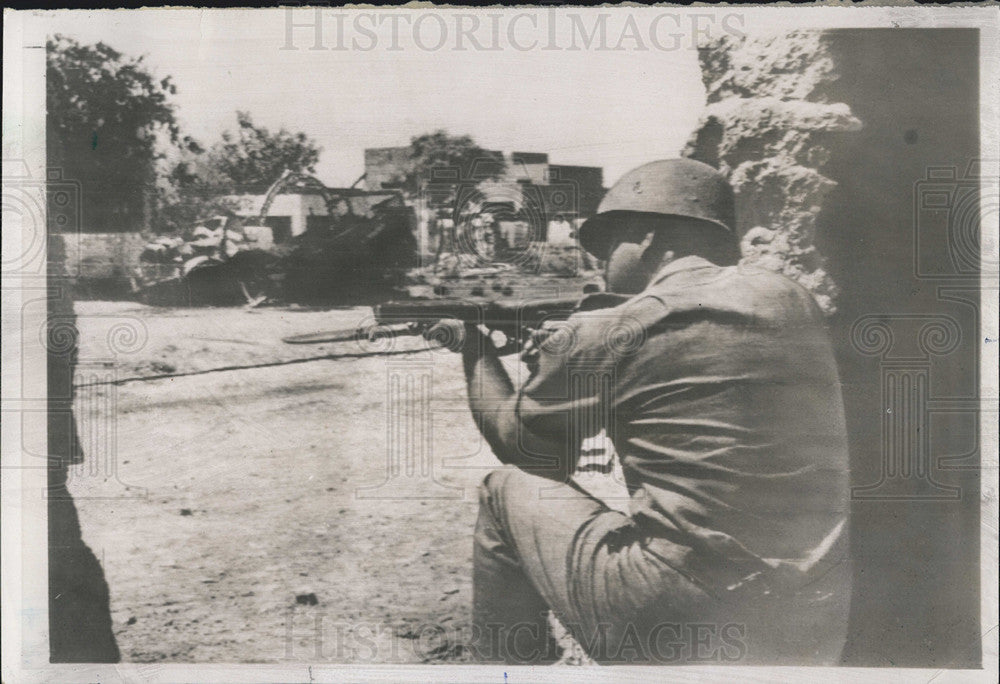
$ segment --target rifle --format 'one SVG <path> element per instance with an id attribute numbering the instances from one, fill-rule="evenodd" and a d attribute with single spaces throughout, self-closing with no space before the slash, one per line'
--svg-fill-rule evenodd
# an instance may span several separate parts
<path id="1" fill-rule="evenodd" d="M 376 306 L 374 319 L 370 324 L 344 330 L 313 333 L 283 338 L 289 344 L 312 344 L 353 341 L 362 342 L 407 335 L 419 335 L 442 319 L 451 318 L 484 326 L 492 332 L 499 331 L 508 339 L 499 351 L 502 355 L 519 351 L 546 322 L 564 320 L 574 313 L 614 306 L 626 300 L 627 296 L 596 292 L 579 298 L 537 300 L 520 303 L 479 302 L 450 299 L 391 302 Z M 321 360 L 413 353 L 420 350 L 379 349 L 377 344 L 362 352 L 330 353 L 310 357 L 268 361 L 244 365 L 231 365 L 192 371 L 121 377 L 112 380 L 80 383 L 73 387 L 120 385 L 131 382 L 150 381 L 220 372 L 298 364 Z M 530 367 L 533 360 L 529 358 L 522 358 Z"/>
<path id="2" fill-rule="evenodd" d="M 468 324 L 485 326 L 492 334 L 498 332 L 503 334 L 505 342 L 497 347 L 501 355 L 519 351 L 530 339 L 533 332 L 540 329 L 545 323 L 564 320 L 574 313 L 614 305 L 624 301 L 622 297 L 605 293 L 594 293 L 583 297 L 531 300 L 520 302 L 480 302 L 458 299 L 434 299 L 388 302 L 374 307 L 374 321 L 356 328 L 312 333 L 283 338 L 284 342 L 291 344 L 311 344 L 353 341 L 372 341 L 389 337 L 420 335 L 442 319 L 456 319 Z"/>

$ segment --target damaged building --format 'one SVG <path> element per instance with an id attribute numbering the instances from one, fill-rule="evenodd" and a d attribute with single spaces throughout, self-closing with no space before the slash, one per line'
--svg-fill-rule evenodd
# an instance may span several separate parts
<path id="1" fill-rule="evenodd" d="M 547 241 L 551 224 L 577 222 L 594 214 L 604 193 L 602 167 L 551 164 L 548 153 L 526 152 L 490 152 L 505 159 L 505 170 L 499 178 L 488 178 L 473 171 L 469 179 L 455 179 L 455 183 L 469 186 L 476 202 L 501 217 L 516 218 L 525 226 L 526 235 L 518 235 L 517 239 L 527 241 Z M 413 169 L 410 147 L 387 147 L 365 149 L 365 183 L 370 190 L 399 188 L 401 181 Z M 421 216 L 419 240 L 423 251 L 429 251 L 427 231 L 428 216 Z"/>

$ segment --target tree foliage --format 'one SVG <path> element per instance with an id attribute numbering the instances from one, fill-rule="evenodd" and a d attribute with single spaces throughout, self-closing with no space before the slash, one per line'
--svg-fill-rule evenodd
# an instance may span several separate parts
<path id="1" fill-rule="evenodd" d="M 506 166 L 502 153 L 481 148 L 469 135 L 453 136 L 443 129 L 411 138 L 410 150 L 411 166 L 401 180 L 402 188 L 411 196 L 422 194 L 431 199 L 431 204 L 447 204 L 453 198 L 455 189 L 463 184 L 472 186 L 483 180 L 499 178 L 504 174 Z"/>
<path id="2" fill-rule="evenodd" d="M 157 181 L 158 210 L 154 227 L 155 232 L 163 234 L 186 234 L 202 221 L 214 216 L 231 214 L 236 208 L 235 203 L 226 197 L 234 193 L 233 184 L 229 178 L 221 174 L 207 162 L 207 153 L 203 151 L 183 153 L 179 160 L 166 167 Z"/>
<path id="3" fill-rule="evenodd" d="M 211 148 L 207 162 L 208 171 L 228 180 L 236 187 L 255 186 L 268 186 L 280 177 L 285 170 L 301 173 L 314 174 L 321 150 L 312 139 L 302 132 L 294 133 L 282 127 L 276 133 L 254 123 L 249 113 L 241 111 L 237 113 L 238 127 L 235 132 L 227 131 L 222 134 L 222 140 Z"/>
<path id="4" fill-rule="evenodd" d="M 208 150 L 186 150 L 165 173 L 160 189 L 162 204 L 157 227 L 160 233 L 181 233 L 189 230 L 206 217 L 229 214 L 236 208 L 234 202 L 226 197 L 247 192 L 261 194 L 286 171 L 313 174 L 321 149 L 304 133 L 293 133 L 283 128 L 275 133 L 255 124 L 248 112 L 237 112 L 238 129 L 234 132 L 225 130 L 220 140 Z"/>
<path id="5" fill-rule="evenodd" d="M 59 168 L 66 179 L 80 182 L 84 229 L 97 232 L 143 230 L 151 227 L 160 232 L 182 232 L 208 216 L 228 212 L 231 208 L 223 198 L 243 186 L 266 186 L 275 181 L 285 169 L 312 174 L 321 149 L 303 133 L 292 133 L 283 128 L 274 133 L 254 123 L 249 113 L 238 111 L 236 132 L 223 132 L 222 139 L 208 151 L 180 130 L 170 98 L 178 91 L 170 77 L 156 78 L 141 57 L 128 57 L 102 42 L 87 46 L 68 36 L 56 35 L 47 41 L 47 150 L 49 166 Z"/>
<path id="6" fill-rule="evenodd" d="M 160 140 L 165 138 L 169 144 L 196 149 L 196 144 L 181 133 L 174 116 L 174 108 L 168 98 L 177 91 L 169 77 L 158 79 L 143 65 L 143 58 L 127 57 L 105 44 L 83 45 L 68 36 L 56 35 L 47 41 L 47 153 L 49 166 L 61 168 L 64 178 L 81 182 L 84 229 L 97 231 L 136 230 L 146 226 L 152 207 L 152 191 Z"/>

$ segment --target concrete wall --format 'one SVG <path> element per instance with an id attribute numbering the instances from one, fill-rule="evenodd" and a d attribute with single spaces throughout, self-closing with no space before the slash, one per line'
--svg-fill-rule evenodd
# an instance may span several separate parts
<path id="1" fill-rule="evenodd" d="M 723 169 L 735 187 L 745 260 L 784 273 L 809 289 L 827 313 L 839 363 L 851 442 L 852 494 L 852 554 L 856 568 L 850 638 L 844 660 L 849 664 L 935 667 L 974 666 L 980 661 L 979 575 L 978 330 L 978 255 L 967 245 L 978 237 L 977 180 L 966 176 L 978 153 L 978 33 L 971 30 L 901 30 L 814 31 L 714 42 L 699 50 L 709 105 L 685 153 Z M 930 191 L 944 202 L 927 208 L 924 197 Z M 955 219 L 957 202 L 973 208 Z"/>
<path id="2" fill-rule="evenodd" d="M 57 250 L 65 257 L 60 259 L 60 267 L 65 269 L 65 275 L 69 277 L 99 280 L 118 278 L 134 273 L 139 265 L 139 258 L 147 241 L 140 233 L 118 232 L 116 233 L 72 233 L 53 235 L 50 239 L 50 243 L 58 242 L 58 247 L 53 245 L 50 249 Z"/>

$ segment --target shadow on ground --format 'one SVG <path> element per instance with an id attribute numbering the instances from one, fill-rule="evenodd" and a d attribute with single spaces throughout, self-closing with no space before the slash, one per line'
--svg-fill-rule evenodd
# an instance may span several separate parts
<path id="1" fill-rule="evenodd" d="M 76 423 L 72 411 L 72 382 L 76 356 L 75 340 L 68 353 L 55 353 L 50 349 L 48 357 L 48 387 L 49 403 L 48 426 L 49 460 L 47 497 L 48 501 L 49 625 L 50 661 L 54 663 L 98 663 L 119 662 L 120 654 L 113 632 L 109 604 L 109 592 L 102 567 L 92 550 L 83 542 L 76 506 L 66 487 L 69 465 L 80 463 L 84 457 L 77 438 Z M 75 325 L 72 301 L 59 295 L 66 288 L 55 288 L 50 294 L 49 322 L 51 334 L 54 320 L 61 326 L 70 321 Z"/>

